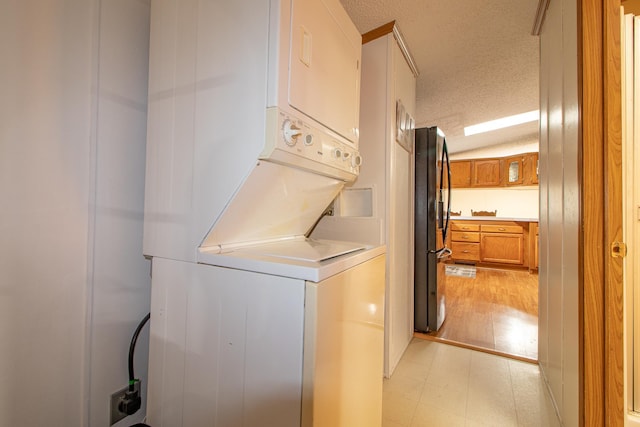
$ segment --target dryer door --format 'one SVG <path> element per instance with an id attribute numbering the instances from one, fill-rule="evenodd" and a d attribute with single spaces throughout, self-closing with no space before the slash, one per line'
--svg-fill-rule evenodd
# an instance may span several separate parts
<path id="1" fill-rule="evenodd" d="M 340 4 L 337 0 L 293 0 L 292 9 L 289 96 L 289 104 L 293 107 L 346 138 L 357 146 L 358 134 L 360 80 L 361 36 Z"/>

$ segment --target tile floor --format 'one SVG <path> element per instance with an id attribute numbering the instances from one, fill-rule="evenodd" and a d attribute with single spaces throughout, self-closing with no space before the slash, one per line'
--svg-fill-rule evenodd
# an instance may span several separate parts
<path id="1" fill-rule="evenodd" d="M 383 427 L 452 427 L 461 426 L 470 427 L 483 426 L 500 427 L 504 426 L 523 427 L 560 427 L 554 408 L 537 365 L 440 343 L 414 338 L 399 363 L 392 377 L 384 380 L 383 399 Z"/>

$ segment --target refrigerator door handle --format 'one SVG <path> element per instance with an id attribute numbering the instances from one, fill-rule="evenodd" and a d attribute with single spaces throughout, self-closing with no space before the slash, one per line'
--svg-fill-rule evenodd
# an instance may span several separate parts
<path id="1" fill-rule="evenodd" d="M 449 226 L 451 213 L 451 179 L 450 162 L 446 140 L 443 140 L 443 148 L 440 173 L 440 183 L 438 203 L 438 218 L 439 222 L 438 225 L 442 232 L 442 238 L 444 247 L 446 247 L 446 238 Z M 445 164 L 447 169 L 447 197 L 446 222 L 444 219 L 444 203 L 442 195 L 444 178 L 444 170 Z"/>
<path id="2" fill-rule="evenodd" d="M 447 259 L 451 256 L 452 252 L 453 251 L 449 248 L 445 247 L 437 254 L 437 257 L 439 261 L 443 261 Z"/>

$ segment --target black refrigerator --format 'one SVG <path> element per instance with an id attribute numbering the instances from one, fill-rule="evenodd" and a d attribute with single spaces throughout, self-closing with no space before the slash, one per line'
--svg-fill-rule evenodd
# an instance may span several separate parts
<path id="1" fill-rule="evenodd" d="M 417 332 L 433 332 L 438 330 L 444 321 L 446 313 L 445 291 L 446 287 L 444 263 L 452 252 L 446 246 L 450 217 L 450 203 L 451 199 L 449 158 L 444 133 L 436 127 L 415 129 L 415 260 L 414 283 L 414 327 Z"/>

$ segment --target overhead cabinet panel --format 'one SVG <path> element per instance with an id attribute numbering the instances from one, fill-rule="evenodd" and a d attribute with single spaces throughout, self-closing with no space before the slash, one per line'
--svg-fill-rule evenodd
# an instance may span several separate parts
<path id="1" fill-rule="evenodd" d="M 465 160 L 461 161 L 450 161 L 451 180 L 451 184 L 452 188 L 466 188 L 471 186 L 471 168 L 472 162 L 469 160 Z"/>
<path id="2" fill-rule="evenodd" d="M 515 186 L 530 186 L 538 184 L 538 152 L 530 152 L 507 157 L 493 158 L 482 158 L 458 160 L 451 161 L 451 180 L 453 188 L 492 187 Z"/>
<path id="3" fill-rule="evenodd" d="M 493 186 L 499 186 L 501 183 L 501 159 L 485 159 L 483 160 L 476 160 L 473 162 L 472 175 L 472 186 L 476 187 Z"/>

